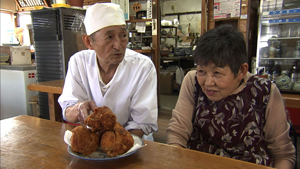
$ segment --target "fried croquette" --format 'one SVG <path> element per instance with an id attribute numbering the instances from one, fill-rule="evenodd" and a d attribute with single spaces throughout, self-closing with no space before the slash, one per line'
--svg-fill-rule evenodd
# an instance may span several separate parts
<path id="1" fill-rule="evenodd" d="M 103 151 L 107 153 L 108 156 L 113 157 L 126 153 L 129 149 L 133 146 L 134 142 L 132 135 L 119 123 L 117 122 L 113 129 L 113 131 L 108 131 L 104 132 L 101 138 L 100 145 Z"/>
<path id="2" fill-rule="evenodd" d="M 73 151 L 76 152 L 86 155 L 90 155 L 91 153 L 95 151 L 99 148 L 100 136 L 95 133 L 93 133 L 88 129 L 85 128 L 81 126 L 76 126 L 72 131 L 71 142 L 71 146 Z"/>
<path id="3" fill-rule="evenodd" d="M 100 146 L 105 153 L 110 157 L 114 157 L 125 153 L 133 146 L 134 142 L 132 135 L 119 123 L 117 122 L 116 115 L 112 112 L 110 108 L 104 106 L 95 108 L 93 113 L 87 117 L 84 122 L 88 126 L 92 128 L 90 130 L 81 126 L 79 126 L 73 129 L 73 133 L 71 139 L 71 146 L 73 151 L 81 153 L 85 155 L 88 155 L 97 150 Z"/>
<path id="4" fill-rule="evenodd" d="M 93 113 L 86 118 L 85 121 L 86 125 L 87 125 L 92 128 L 92 132 L 99 132 L 100 136 L 103 132 L 113 130 L 114 127 L 116 123 L 116 116 L 111 110 L 111 109 L 105 106 L 102 107 L 99 107 L 95 108 Z"/>

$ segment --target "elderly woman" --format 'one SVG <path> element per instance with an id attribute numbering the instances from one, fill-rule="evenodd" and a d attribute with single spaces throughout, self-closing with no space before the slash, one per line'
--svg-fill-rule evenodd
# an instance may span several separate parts
<path id="1" fill-rule="evenodd" d="M 194 59 L 197 64 L 197 70 L 192 70 L 185 76 L 176 106 L 172 113 L 172 117 L 167 129 L 167 143 L 174 146 L 178 146 L 213 154 L 282 169 L 292 169 L 295 162 L 295 149 L 289 136 L 290 125 L 287 123 L 284 103 L 279 90 L 271 81 L 251 75 L 248 71 L 246 44 L 243 35 L 238 31 L 228 25 L 223 25 L 209 31 L 202 35 L 196 48 L 194 55 Z"/>

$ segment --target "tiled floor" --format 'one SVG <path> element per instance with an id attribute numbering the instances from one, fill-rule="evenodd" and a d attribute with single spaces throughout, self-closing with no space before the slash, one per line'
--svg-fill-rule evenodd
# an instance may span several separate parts
<path id="1" fill-rule="evenodd" d="M 171 111 L 175 106 L 177 101 L 178 95 L 178 93 L 175 93 L 171 95 L 160 95 L 160 106 L 158 118 L 158 124 L 159 130 L 158 132 L 153 134 L 154 138 L 154 141 L 164 143 L 166 143 L 166 128 L 171 117 Z M 297 169 L 300 169 L 300 134 L 298 134 L 297 137 Z"/>

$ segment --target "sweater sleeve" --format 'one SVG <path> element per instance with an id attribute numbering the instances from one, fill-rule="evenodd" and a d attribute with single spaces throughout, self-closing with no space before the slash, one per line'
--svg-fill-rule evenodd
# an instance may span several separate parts
<path id="1" fill-rule="evenodd" d="M 270 97 L 266 112 L 266 123 L 264 128 L 265 138 L 266 143 L 269 151 L 272 156 L 275 160 L 275 167 L 279 169 L 292 169 L 295 164 L 295 148 L 293 145 L 289 136 L 290 126 L 287 122 L 287 119 L 285 109 L 284 102 L 281 96 L 280 92 L 275 84 L 272 84 L 271 88 Z"/>
<path id="2" fill-rule="evenodd" d="M 188 139 L 189 139 L 191 134 L 193 130 L 192 119 L 194 111 L 195 104 L 194 97 L 194 93 L 195 77 L 196 71 L 194 70 L 189 72 L 188 72 L 186 76 L 184 77 L 176 105 L 172 112 L 172 118 L 171 118 L 167 128 L 167 143 L 170 144 L 178 144 L 186 148 Z"/>

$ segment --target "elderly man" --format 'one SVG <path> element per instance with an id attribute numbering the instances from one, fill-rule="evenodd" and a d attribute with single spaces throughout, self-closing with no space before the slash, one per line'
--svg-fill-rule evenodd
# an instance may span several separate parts
<path id="1" fill-rule="evenodd" d="M 126 130 L 147 140 L 153 140 L 152 133 L 158 131 L 157 120 L 157 76 L 155 67 L 150 58 L 141 54 L 126 48 L 128 40 L 126 25 L 123 12 L 119 5 L 111 3 L 97 3 L 87 9 L 84 21 L 86 33 L 82 38 L 85 44 L 89 50 L 85 50 L 75 53 L 70 59 L 64 86 L 63 92 L 58 101 L 62 108 L 64 120 L 73 123 L 77 123 L 86 118 L 95 107 L 106 106 L 110 108 L 117 116 L 117 121 L 124 126 Z"/>

